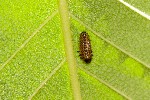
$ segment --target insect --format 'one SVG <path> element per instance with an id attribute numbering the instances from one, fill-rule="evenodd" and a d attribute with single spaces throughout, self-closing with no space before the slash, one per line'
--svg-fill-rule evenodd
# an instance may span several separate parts
<path id="1" fill-rule="evenodd" d="M 80 58 L 84 60 L 86 63 L 90 63 L 92 59 L 93 54 L 92 53 L 90 39 L 88 33 L 87 34 L 84 30 L 80 35 L 80 41 L 79 39 L 80 45 L 80 49 L 79 54 Z"/>

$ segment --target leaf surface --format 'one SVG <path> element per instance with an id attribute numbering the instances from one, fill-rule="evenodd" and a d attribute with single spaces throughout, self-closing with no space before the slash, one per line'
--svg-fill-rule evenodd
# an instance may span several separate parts
<path id="1" fill-rule="evenodd" d="M 22 99 L 45 100 L 51 99 L 52 100 L 70 100 L 75 99 L 76 95 L 80 97 L 81 96 L 82 100 L 124 100 L 128 99 L 137 100 L 148 100 L 150 97 L 150 53 L 150 22 L 149 18 L 131 8 L 134 7 L 147 15 L 149 14 L 148 4 L 142 1 L 138 2 L 130 0 L 125 0 L 131 7 L 123 3 L 122 0 L 117 1 L 111 0 L 107 2 L 104 0 L 68 0 L 67 5 L 62 5 L 55 0 L 42 0 L 38 1 L 30 0 L 14 0 L 12 1 L 6 0 L 0 2 L 0 77 L 0 99 L 4 100 L 5 99 L 15 100 Z M 85 31 L 89 34 L 93 53 L 93 57 L 91 63 L 87 64 L 81 60 L 77 51 L 79 51 L 79 36 L 82 31 Z M 76 67 L 77 71 L 75 78 L 79 79 L 78 81 L 74 81 L 71 73 L 72 67 Z M 68 40 L 64 33 L 64 26 L 68 26 L 68 32 L 72 37 Z M 68 11 L 63 14 L 59 9 L 64 7 L 66 7 Z M 72 54 L 66 49 L 68 48 L 73 48 Z M 62 19 L 68 20 L 69 23 L 62 23 Z M 69 62 L 68 58 L 72 58 L 76 60 Z M 68 13 L 69 11 L 69 18 L 65 17 Z M 63 42 L 67 39 L 69 43 Z M 80 90 L 75 93 L 76 88 Z M 75 82 L 75 86 L 73 86 L 73 82 Z M 80 86 L 76 85 L 80 82 Z M 72 45 L 68 44 L 72 42 Z"/>

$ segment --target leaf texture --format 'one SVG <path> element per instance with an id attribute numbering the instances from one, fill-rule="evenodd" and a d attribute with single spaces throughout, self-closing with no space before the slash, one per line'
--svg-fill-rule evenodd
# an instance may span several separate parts
<path id="1" fill-rule="evenodd" d="M 140 0 L 139 2 L 131 0 L 115 0 L 110 0 L 106 2 L 106 0 L 68 0 L 65 6 L 60 4 L 61 0 L 57 2 L 56 0 L 33 0 L 12 0 L 14 1 L 6 0 L 0 2 L 0 99 L 3 100 L 27 100 L 25 99 L 34 100 L 77 100 L 75 96 L 81 96 L 82 100 L 149 100 L 150 96 L 150 33 L 149 7 L 147 3 Z M 79 51 L 79 36 L 82 31 L 86 31 L 90 36 L 93 55 L 91 63 L 87 64 L 81 60 L 77 51 Z M 79 87 L 76 83 L 73 87 L 74 78 L 70 75 L 74 75 L 72 66 L 78 70 L 75 77 L 81 85 Z M 69 39 L 65 36 L 63 27 L 68 26 L 67 36 L 73 36 Z M 61 15 L 60 7 L 66 7 L 68 11 Z M 145 15 L 137 12 L 133 7 L 144 13 Z M 62 19 L 66 20 L 70 23 L 62 23 Z M 68 58 L 74 58 L 73 62 L 68 60 Z M 67 49 L 73 48 L 73 51 L 67 51 Z M 68 13 L 69 11 L 69 18 L 65 18 Z M 124 3 L 126 3 L 132 6 L 131 8 Z M 68 40 L 67 44 L 63 40 Z M 149 17 L 145 17 L 146 14 Z M 74 43 L 71 46 L 70 43 Z M 78 91 L 73 91 L 77 89 Z"/>

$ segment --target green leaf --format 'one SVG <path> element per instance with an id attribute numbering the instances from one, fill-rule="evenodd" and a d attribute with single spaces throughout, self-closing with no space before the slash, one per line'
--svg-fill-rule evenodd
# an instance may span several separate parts
<path id="1" fill-rule="evenodd" d="M 150 28 L 149 5 L 141 0 L 141 1 L 126 0 L 126 2 L 121 0 L 117 1 L 113 0 L 105 1 L 107 0 L 67 0 L 69 1 L 62 0 L 58 1 L 54 0 L 39 0 L 35 2 L 35 0 L 5 0 L 0 2 L 0 99 L 3 100 L 7 99 L 10 100 L 26 99 L 41 100 L 80 100 L 82 97 L 82 100 L 122 100 L 126 99 L 139 100 L 148 100 L 150 97 L 150 42 L 150 33 L 149 26 Z M 93 54 L 91 63 L 87 64 L 79 58 L 79 36 L 82 31 L 86 31 L 90 37 Z"/>

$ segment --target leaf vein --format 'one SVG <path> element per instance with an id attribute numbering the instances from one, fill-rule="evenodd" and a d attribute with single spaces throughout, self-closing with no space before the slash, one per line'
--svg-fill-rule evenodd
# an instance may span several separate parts
<path id="1" fill-rule="evenodd" d="M 149 20 L 150 20 L 150 16 L 143 12 L 133 6 L 129 4 L 123 0 L 119 0 L 122 4 L 123 2 L 123 4 L 131 9 L 141 15 Z"/>
<path id="2" fill-rule="evenodd" d="M 52 71 L 44 81 L 40 84 L 38 88 L 37 87 L 31 96 L 29 96 L 29 100 L 31 100 L 38 92 L 45 84 L 55 73 L 59 70 L 66 60 L 65 57 L 58 66 Z"/>
<path id="3" fill-rule="evenodd" d="M 84 72 L 92 77 L 101 83 L 105 85 L 111 89 L 119 94 L 125 98 L 129 100 L 133 100 L 131 98 L 126 95 L 122 92 L 118 90 L 103 80 L 96 76 L 90 72 L 84 69 L 85 68 L 77 67 L 81 70 L 84 71 Z"/>
<path id="4" fill-rule="evenodd" d="M 150 64 L 149 66 L 148 63 L 146 63 L 141 60 L 135 56 L 128 52 L 124 50 L 120 47 L 115 44 L 111 41 L 104 37 L 103 35 L 99 34 L 97 34 L 99 33 L 95 31 L 83 22 L 72 14 L 70 12 L 70 16 L 84 26 L 96 35 L 102 39 L 106 42 L 113 46 L 114 47 L 121 51 L 125 54 L 137 61 L 145 66 L 145 67 L 150 68 Z"/>
<path id="5" fill-rule="evenodd" d="M 23 43 L 11 56 L 4 62 L 0 68 L 1 71 L 13 58 L 14 58 L 18 52 L 22 50 L 29 41 L 41 30 L 48 22 L 49 21 L 58 13 L 58 10 L 57 10 L 54 12 L 45 20 L 44 21 L 31 35 L 28 39 L 26 39 Z"/>

